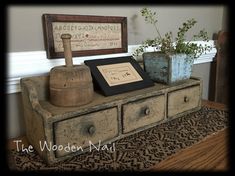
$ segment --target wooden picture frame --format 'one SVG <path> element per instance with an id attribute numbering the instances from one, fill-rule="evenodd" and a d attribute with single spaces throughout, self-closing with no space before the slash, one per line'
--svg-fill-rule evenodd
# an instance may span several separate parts
<path id="1" fill-rule="evenodd" d="M 75 57 L 80 56 L 99 55 L 104 54 L 123 53 L 128 52 L 127 35 L 127 17 L 109 16 L 102 16 L 80 15 L 54 14 L 43 14 L 42 17 L 43 28 L 45 48 L 47 53 L 47 57 L 50 59 L 56 58 L 60 58 L 64 57 L 63 46 L 62 41 L 60 37 L 62 33 L 68 33 L 72 35 L 71 41 L 72 55 Z"/>
<path id="2" fill-rule="evenodd" d="M 90 68 L 94 83 L 98 86 L 104 95 L 107 96 L 113 95 L 130 91 L 144 88 L 149 87 L 154 85 L 154 83 L 143 70 L 136 60 L 130 56 L 124 56 L 126 57 L 110 58 L 106 59 L 86 60 L 83 62 Z"/>

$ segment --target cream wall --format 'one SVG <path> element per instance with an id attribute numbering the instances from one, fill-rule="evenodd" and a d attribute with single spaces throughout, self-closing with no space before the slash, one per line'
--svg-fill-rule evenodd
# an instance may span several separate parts
<path id="1" fill-rule="evenodd" d="M 120 16 L 126 16 L 128 21 L 128 44 L 130 45 L 139 44 L 147 38 L 151 38 L 153 33 L 155 33 L 151 27 L 145 23 L 139 12 L 143 6 L 81 6 L 77 5 L 73 6 L 41 6 L 9 6 L 7 10 L 7 18 L 8 24 L 7 28 L 8 34 L 8 52 L 36 51 L 40 51 L 44 50 L 43 34 L 42 31 L 41 17 L 43 13 L 71 14 L 88 15 Z M 206 28 L 211 38 L 213 33 L 217 33 L 222 27 L 224 16 L 224 6 L 162 6 L 150 5 L 151 9 L 156 10 L 159 17 L 159 28 L 162 33 L 172 30 L 174 35 L 179 25 L 187 19 L 194 17 L 198 22 L 193 31 L 197 31 L 202 28 Z M 25 134 L 22 105 L 21 102 L 21 93 L 7 94 L 7 137 L 10 138 L 17 137 Z M 208 99 L 208 87 L 209 79 L 210 63 L 206 63 L 204 64 L 199 64 L 194 66 L 193 71 L 193 76 L 200 76 L 203 80 L 203 98 Z"/>
<path id="2" fill-rule="evenodd" d="M 77 5 L 73 6 L 43 6 L 9 6 L 8 9 L 8 41 L 8 48 L 9 52 L 32 51 L 44 50 L 43 36 L 42 29 L 41 17 L 43 13 L 71 14 L 88 15 L 120 16 L 124 16 L 127 17 L 128 25 L 128 44 L 140 44 L 144 40 L 151 37 L 156 34 L 153 28 L 149 25 L 145 23 L 143 18 L 140 14 L 140 9 L 144 6 L 81 6 Z M 223 6 L 155 6 L 148 6 L 157 12 L 159 19 L 159 29 L 163 34 L 171 29 L 174 35 L 175 34 L 179 26 L 185 21 L 190 18 L 194 18 L 199 22 L 191 32 L 196 32 L 200 29 L 204 28 L 208 31 L 210 38 L 216 32 L 221 29 L 223 14 Z"/>

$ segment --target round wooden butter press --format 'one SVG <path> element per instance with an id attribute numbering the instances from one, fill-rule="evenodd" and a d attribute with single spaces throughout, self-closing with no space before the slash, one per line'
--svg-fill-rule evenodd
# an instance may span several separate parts
<path id="1" fill-rule="evenodd" d="M 62 34 L 61 37 L 63 42 L 65 61 L 66 65 L 65 66 L 61 66 L 53 67 L 50 71 L 50 83 L 49 81 L 50 89 L 50 99 L 51 103 L 57 106 L 77 106 L 87 104 L 92 101 L 94 92 L 93 87 L 92 79 L 89 67 L 85 65 L 73 65 L 72 57 L 71 44 L 71 35 L 69 34 Z"/>

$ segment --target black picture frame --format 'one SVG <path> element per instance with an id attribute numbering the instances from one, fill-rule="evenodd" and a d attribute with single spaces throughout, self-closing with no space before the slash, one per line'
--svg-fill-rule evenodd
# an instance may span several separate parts
<path id="1" fill-rule="evenodd" d="M 111 58 L 102 59 L 90 60 L 85 60 L 84 63 L 86 65 L 90 68 L 94 83 L 97 84 L 98 87 L 105 96 L 109 96 L 117 94 L 135 90 L 146 88 L 154 85 L 154 83 L 144 71 L 136 60 L 131 56 L 123 56 L 125 57 Z M 119 81 L 118 79 L 115 83 L 116 85 L 111 85 L 109 84 L 114 84 L 109 82 L 109 78 L 121 78 L 122 81 L 122 76 L 126 76 L 126 74 L 131 78 L 135 78 L 130 81 L 127 79 L 124 83 L 122 82 L 118 82 Z M 105 76 L 103 70 L 107 71 L 108 76 L 107 77 Z M 117 73 L 118 75 L 117 77 L 113 77 L 112 75 L 116 75 Z M 102 71 L 100 68 L 105 67 Z M 136 74 L 132 75 L 132 72 Z M 128 69 L 131 68 L 130 72 Z M 117 69 L 114 68 L 117 66 Z"/>

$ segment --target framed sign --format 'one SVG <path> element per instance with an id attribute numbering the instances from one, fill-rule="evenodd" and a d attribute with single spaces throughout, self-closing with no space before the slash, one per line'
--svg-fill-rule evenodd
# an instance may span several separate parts
<path id="1" fill-rule="evenodd" d="M 122 53 L 127 52 L 127 17 L 107 16 L 97 16 L 77 15 L 55 14 L 43 14 L 42 17 L 44 37 L 44 41 L 47 54 L 47 57 L 51 59 L 64 57 L 63 46 L 61 36 L 64 33 L 68 33 L 72 35 L 71 41 L 71 45 L 72 53 L 74 57 L 79 56 L 84 56 L 105 54 Z"/>
<path id="2" fill-rule="evenodd" d="M 137 62 L 137 61 L 130 56 L 126 56 L 128 57 L 123 57 L 103 59 L 89 60 L 85 60 L 84 63 L 90 68 L 92 76 L 94 81 L 99 87 L 105 96 L 108 96 L 133 90 L 141 89 L 144 88 L 149 87 L 154 85 L 153 81 L 152 81 Z"/>

